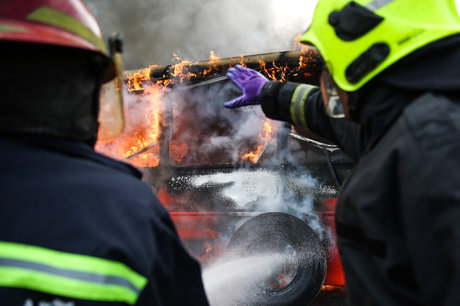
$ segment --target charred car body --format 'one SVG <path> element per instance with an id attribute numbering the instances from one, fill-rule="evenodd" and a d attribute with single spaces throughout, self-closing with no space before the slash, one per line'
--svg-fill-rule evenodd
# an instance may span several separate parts
<path id="1" fill-rule="evenodd" d="M 229 110 L 222 107 L 222 102 L 240 94 L 239 90 L 222 76 L 225 69 L 237 63 L 256 68 L 272 78 L 316 84 L 321 63 L 314 50 L 306 50 L 226 59 L 182 65 L 182 74 L 177 74 L 177 66 L 152 67 L 143 81 L 135 80 L 141 92 L 145 91 L 145 84 L 151 82 L 170 89 L 160 99 L 161 118 L 158 137 L 138 150 L 132 150 L 122 156 L 142 169 L 145 179 L 167 208 L 185 245 L 193 255 L 201 261 L 205 272 L 215 264 L 239 258 L 276 254 L 281 255 L 274 265 L 272 256 L 265 264 L 261 259 L 256 262 L 267 265 L 265 272 L 251 287 L 252 298 L 239 301 L 241 295 L 226 297 L 225 303 L 263 305 L 305 305 L 312 301 L 320 290 L 344 286 L 344 278 L 335 242 L 334 214 L 339 183 L 348 175 L 353 164 L 340 150 L 305 131 L 296 131 L 284 123 L 267 120 L 258 108 Z M 155 163 L 135 163 L 153 157 Z M 98 146 L 103 151 L 114 143 Z M 189 77 L 183 77 L 184 66 Z"/>

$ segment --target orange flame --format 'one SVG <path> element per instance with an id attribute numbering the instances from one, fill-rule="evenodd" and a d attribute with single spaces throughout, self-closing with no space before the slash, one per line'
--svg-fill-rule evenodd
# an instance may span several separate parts
<path id="1" fill-rule="evenodd" d="M 127 81 L 128 92 L 134 94 L 147 97 L 142 98 L 142 103 L 147 104 L 142 111 L 144 117 L 140 120 L 133 115 L 129 106 L 125 111 L 126 118 L 126 132 L 114 139 L 106 141 L 99 141 L 96 146 L 96 150 L 118 159 L 125 159 L 135 167 L 152 167 L 159 164 L 159 145 L 151 146 L 159 140 L 163 120 L 161 100 L 168 87 L 173 84 L 181 84 L 191 79 L 202 78 L 220 72 L 229 67 L 217 66 L 222 59 L 211 50 L 209 58 L 209 66 L 199 71 L 192 71 L 192 61 L 180 58 L 177 54 L 173 54 L 172 62 L 176 62 L 172 67 L 173 71 L 168 71 L 169 75 L 152 81 L 151 74 L 152 70 L 160 66 L 152 65 L 128 76 Z M 297 68 L 285 66 L 277 66 L 274 61 L 269 69 L 264 61 L 259 61 L 259 71 L 273 80 L 285 81 L 289 72 L 292 76 L 300 72 L 308 76 L 308 72 L 299 71 L 306 66 L 312 54 L 307 51 L 299 59 L 299 64 Z M 268 120 L 264 122 L 263 130 L 259 135 L 259 144 L 254 151 L 242 155 L 241 158 L 252 163 L 256 163 L 265 149 L 273 135 L 273 128 Z M 187 145 L 183 143 L 170 145 L 171 158 L 179 163 L 183 161 L 190 149 Z M 131 159 L 130 156 L 144 149 L 149 150 Z M 240 65 L 247 67 L 242 56 L 241 56 Z"/>
<path id="2" fill-rule="evenodd" d="M 179 165 L 190 150 L 190 147 L 185 144 L 184 142 L 177 144 L 174 145 L 170 144 L 170 153 L 171 159 L 174 159 Z"/>
<path id="3" fill-rule="evenodd" d="M 155 66 L 149 66 L 149 68 L 145 68 L 129 76 L 128 81 L 128 91 L 130 92 L 144 90 L 142 86 L 145 82 L 149 82 L 150 80 L 150 72 L 152 68 L 157 67 L 157 65 L 153 65 Z"/>
<path id="4" fill-rule="evenodd" d="M 273 136 L 273 126 L 272 126 L 270 121 L 268 120 L 267 119 L 264 123 L 264 127 L 262 133 L 259 134 L 260 139 L 263 144 L 258 145 L 255 151 L 252 151 L 248 153 L 241 156 L 242 160 L 248 160 L 252 163 L 257 163 L 264 149 L 269 143 Z"/>
<path id="5" fill-rule="evenodd" d="M 151 66 L 128 76 L 128 92 L 132 92 L 141 90 L 142 96 L 138 97 L 134 104 L 125 106 L 125 121 L 126 127 L 124 133 L 112 139 L 97 142 L 95 150 L 117 159 L 124 160 L 137 167 L 156 167 L 159 163 L 159 145 L 152 145 L 158 142 L 161 132 L 161 124 L 162 120 L 161 111 L 161 99 L 167 88 L 153 84 L 150 80 L 150 70 L 157 66 Z M 153 146 L 141 155 L 131 158 L 132 155 L 148 147 Z M 139 108 L 143 110 L 140 112 L 135 110 Z"/>

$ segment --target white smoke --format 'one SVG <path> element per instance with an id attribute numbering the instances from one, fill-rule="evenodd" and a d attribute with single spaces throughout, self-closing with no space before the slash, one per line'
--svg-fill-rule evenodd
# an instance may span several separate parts
<path id="1" fill-rule="evenodd" d="M 97 18 L 106 37 L 113 31 L 123 32 L 125 39 L 126 68 L 133 69 L 155 64 L 164 65 L 171 63 L 171 57 L 174 52 L 181 57 L 193 61 L 206 60 L 212 50 L 222 57 L 226 57 L 289 50 L 293 50 L 295 37 L 305 31 L 310 22 L 317 0 L 128 0 L 85 0 Z"/>
<path id="2" fill-rule="evenodd" d="M 305 31 L 310 23 L 317 0 L 128 0 L 84 0 L 95 15 L 100 24 L 105 37 L 115 31 L 123 33 L 125 37 L 126 68 L 134 69 L 154 64 L 166 65 L 171 63 L 171 55 L 176 52 L 180 57 L 194 61 L 206 60 L 212 50 L 222 57 L 226 57 L 289 50 L 293 49 L 294 38 Z M 457 8 L 460 0 L 456 0 Z"/>
<path id="3" fill-rule="evenodd" d="M 175 128 L 173 141 L 177 143 L 186 143 L 189 147 L 186 164 L 199 164 L 204 162 L 215 163 L 230 163 L 241 162 L 241 155 L 249 152 L 248 141 L 258 141 L 263 130 L 263 123 L 266 118 L 259 106 L 241 108 L 236 110 L 227 109 L 222 106 L 223 102 L 239 95 L 239 91 L 231 82 L 218 84 L 192 91 L 186 90 L 172 90 L 166 98 L 165 104 L 173 105 L 175 119 L 173 120 Z M 273 121 L 274 126 L 278 124 Z"/>

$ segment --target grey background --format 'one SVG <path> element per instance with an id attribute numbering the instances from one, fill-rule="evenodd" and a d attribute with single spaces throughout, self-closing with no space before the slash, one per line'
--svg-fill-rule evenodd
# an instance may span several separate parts
<path id="1" fill-rule="evenodd" d="M 196 61 L 209 59 L 210 51 L 214 51 L 220 57 L 227 57 L 299 49 L 294 37 L 305 31 L 310 22 L 317 0 L 84 0 L 99 21 L 105 38 L 114 30 L 123 33 L 125 40 L 125 69 L 135 69 L 155 64 L 167 65 L 172 63 L 173 53 L 184 59 Z"/>

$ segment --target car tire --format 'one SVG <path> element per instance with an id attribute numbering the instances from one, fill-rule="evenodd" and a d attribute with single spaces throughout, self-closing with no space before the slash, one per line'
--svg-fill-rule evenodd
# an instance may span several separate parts
<path id="1" fill-rule="evenodd" d="M 308 305 L 321 290 L 326 274 L 327 264 L 325 248 L 316 232 L 306 223 L 300 219 L 291 215 L 283 213 L 264 213 L 250 219 L 238 228 L 229 242 L 227 249 L 232 256 L 249 256 L 254 254 L 281 253 L 288 254 L 282 273 L 276 276 L 277 280 L 264 282 L 265 286 L 256 286 L 253 290 L 257 294 L 252 294 L 256 299 L 240 301 L 243 305 L 303 306 Z M 283 273 L 290 276 L 282 276 L 289 279 L 279 285 L 279 276 Z"/>

